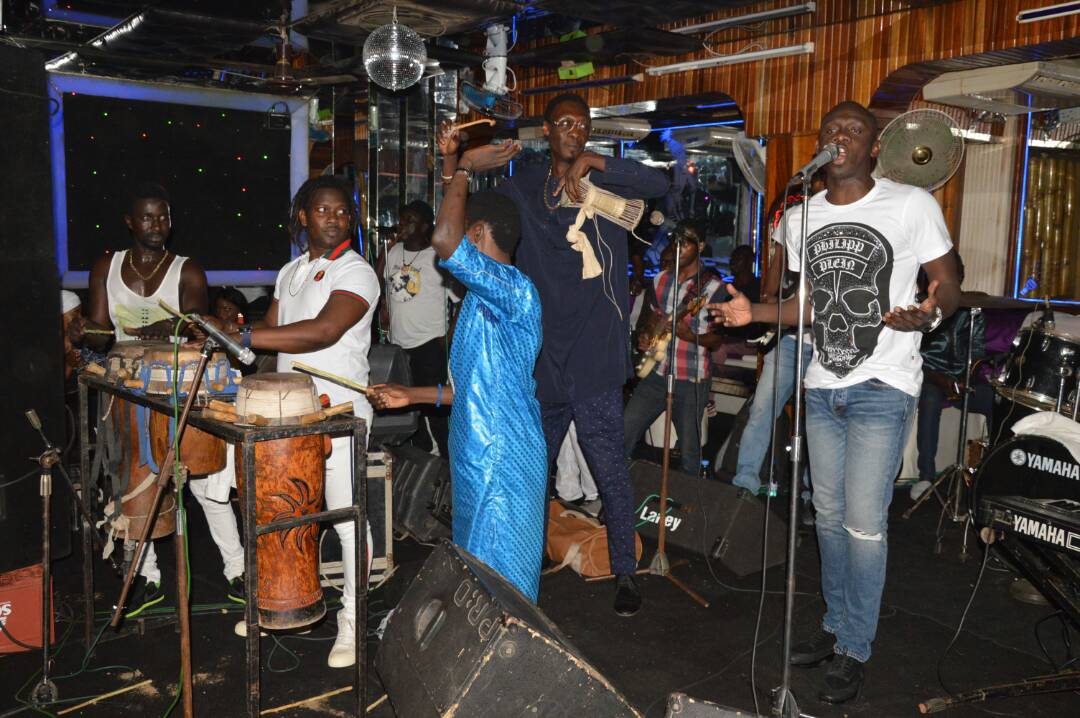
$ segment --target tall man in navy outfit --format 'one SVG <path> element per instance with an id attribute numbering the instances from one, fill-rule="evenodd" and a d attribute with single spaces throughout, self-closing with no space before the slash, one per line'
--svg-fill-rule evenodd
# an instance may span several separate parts
<path id="1" fill-rule="evenodd" d="M 632 372 L 629 342 L 628 232 L 598 215 L 596 225 L 587 221 L 582 228 L 601 266 L 600 276 L 582 279 L 583 257 L 565 237 L 579 210 L 561 206 L 563 191 L 572 202 L 581 199 L 580 179 L 587 174 L 594 185 L 626 198 L 661 198 L 670 186 L 665 174 L 634 161 L 603 156 L 585 150 L 591 127 L 589 105 L 577 94 L 561 94 L 549 102 L 545 110 L 543 130 L 550 146 L 550 164 L 524 167 L 495 190 L 513 199 L 520 213 L 522 234 L 514 263 L 533 281 L 541 297 L 543 342 L 535 372 L 549 464 L 553 466 L 571 420 L 575 421 L 580 445 L 596 481 L 605 510 L 612 570 L 616 577 L 615 612 L 630 616 L 639 610 L 642 596 L 633 579 L 636 566 L 633 520 L 633 498 L 624 451 L 622 387 Z"/>

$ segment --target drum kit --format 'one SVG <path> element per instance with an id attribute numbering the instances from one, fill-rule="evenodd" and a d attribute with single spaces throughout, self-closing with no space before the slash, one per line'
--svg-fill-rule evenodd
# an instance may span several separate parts
<path id="1" fill-rule="evenodd" d="M 1080 426 L 1076 424 L 1080 393 L 1080 337 L 1057 329 L 1049 306 L 1042 317 L 1018 333 L 1005 360 L 991 380 L 996 395 L 989 440 L 979 448 L 977 466 L 965 466 L 958 448 L 958 466 L 947 472 L 955 477 L 942 513 L 966 525 L 970 520 L 989 550 L 991 543 L 1074 627 L 1080 627 L 1080 497 Z M 928 701 L 919 706 L 922 712 L 936 712 L 952 706 L 997 698 L 1080 689 L 1080 671 L 1063 671 L 1053 675 L 977 689 L 966 693 Z M 972 312 L 982 308 L 1031 309 L 1031 303 L 984 296 Z M 1024 428 L 1015 426 L 1019 420 L 1036 415 Z M 966 418 L 966 396 L 962 424 Z M 961 430 L 960 445 L 966 436 Z"/>
<path id="2" fill-rule="evenodd" d="M 1017 421 L 1038 412 L 1055 412 L 1076 421 L 1080 380 L 1080 338 L 1056 329 L 1052 312 L 1047 307 L 1042 317 L 1020 331 L 1012 343 L 1010 350 L 990 379 L 995 394 L 993 415 L 987 440 L 966 442 L 970 389 L 962 393 L 961 420 L 955 464 L 941 474 L 932 486 L 903 514 L 906 519 L 932 496 L 942 505 L 942 521 L 947 517 L 954 522 L 965 523 L 976 514 L 972 498 L 978 491 L 968 492 L 974 486 L 994 483 L 991 474 L 996 463 L 990 460 L 1013 435 L 1011 428 Z M 973 293 L 963 293 L 960 304 L 971 311 L 965 373 L 969 388 L 975 365 L 973 357 L 975 317 L 985 310 L 1031 310 L 1039 308 L 1033 302 Z M 943 540 L 940 521 L 935 552 L 940 553 Z M 967 534 L 965 530 L 961 558 L 967 558 Z M 945 494 L 940 493 L 941 484 L 946 484 Z"/>

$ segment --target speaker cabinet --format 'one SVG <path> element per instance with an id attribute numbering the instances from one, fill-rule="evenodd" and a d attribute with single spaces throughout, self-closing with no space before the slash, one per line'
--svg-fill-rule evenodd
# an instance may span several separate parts
<path id="1" fill-rule="evenodd" d="M 41 561 L 41 509 L 35 463 L 27 459 L 45 448 L 22 412 L 32 408 L 38 413 L 47 436 L 59 446 L 67 441 L 63 397 L 63 348 L 59 274 L 55 258 L 48 132 L 50 117 L 43 57 L 37 52 L 0 44 L 0 87 L 5 109 L 0 114 L 0 135 L 3 139 L 4 170 L 0 173 L 0 302 L 0 331 L 4 344 L 4 359 L 0 366 L 0 437 L 0 546 L 0 573 Z M 70 493 L 56 472 L 53 492 L 53 554 L 55 558 L 70 551 Z M 29 478 L 10 484 L 29 471 Z"/>
<path id="2" fill-rule="evenodd" d="M 391 459 L 394 523 L 396 530 L 408 532 L 421 542 L 432 542 L 438 539 L 451 537 L 452 505 L 452 493 L 449 463 L 444 459 L 412 446 L 405 445 L 391 448 L 388 452 Z"/>
<path id="3" fill-rule="evenodd" d="M 369 351 L 369 384 L 394 383 L 412 387 L 412 374 L 408 356 L 400 346 L 392 344 L 373 344 Z M 419 426 L 419 410 L 399 409 L 375 413 L 370 431 L 369 444 L 376 447 L 382 444 L 394 445 L 406 440 L 416 432 Z"/>
<path id="4" fill-rule="evenodd" d="M 670 469 L 668 487 L 668 507 L 664 515 L 667 528 L 667 542 L 703 555 L 711 554 L 739 577 L 761 571 L 765 509 L 762 502 L 729 484 L 687 475 Z M 635 528 L 643 535 L 656 539 L 661 513 L 659 507 L 661 466 L 651 462 L 637 461 L 632 464 L 630 473 L 636 501 Z M 786 546 L 785 537 L 786 523 L 770 511 L 769 531 L 765 544 L 767 551 L 767 568 L 784 563 Z"/>
<path id="5" fill-rule="evenodd" d="M 540 609 L 480 561 L 458 547 L 444 542 L 432 553 L 390 618 L 374 663 L 397 715 L 410 718 L 519 718 L 552 717 L 641 718 L 639 714 L 616 689 L 585 660 Z"/>

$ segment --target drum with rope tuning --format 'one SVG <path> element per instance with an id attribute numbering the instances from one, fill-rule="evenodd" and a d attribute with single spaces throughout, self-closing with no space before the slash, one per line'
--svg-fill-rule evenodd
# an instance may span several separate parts
<path id="1" fill-rule="evenodd" d="M 174 394 L 174 377 L 179 393 L 184 396 L 190 391 L 200 359 L 201 351 L 193 347 L 182 346 L 175 348 L 169 347 L 147 351 L 143 357 L 141 371 L 142 385 L 147 394 L 166 396 Z M 221 352 L 215 352 L 211 356 L 207 364 L 199 389 L 199 396 L 228 392 L 235 388 L 240 373 L 230 367 L 227 355 Z"/>

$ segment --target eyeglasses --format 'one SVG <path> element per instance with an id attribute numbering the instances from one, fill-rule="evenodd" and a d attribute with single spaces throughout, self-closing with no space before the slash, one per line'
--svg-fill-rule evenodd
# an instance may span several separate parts
<path id="1" fill-rule="evenodd" d="M 562 133 L 568 133 L 575 129 L 579 129 L 588 135 L 589 129 L 589 120 L 575 120 L 570 117 L 564 117 L 557 120 L 553 123 L 555 128 Z"/>

